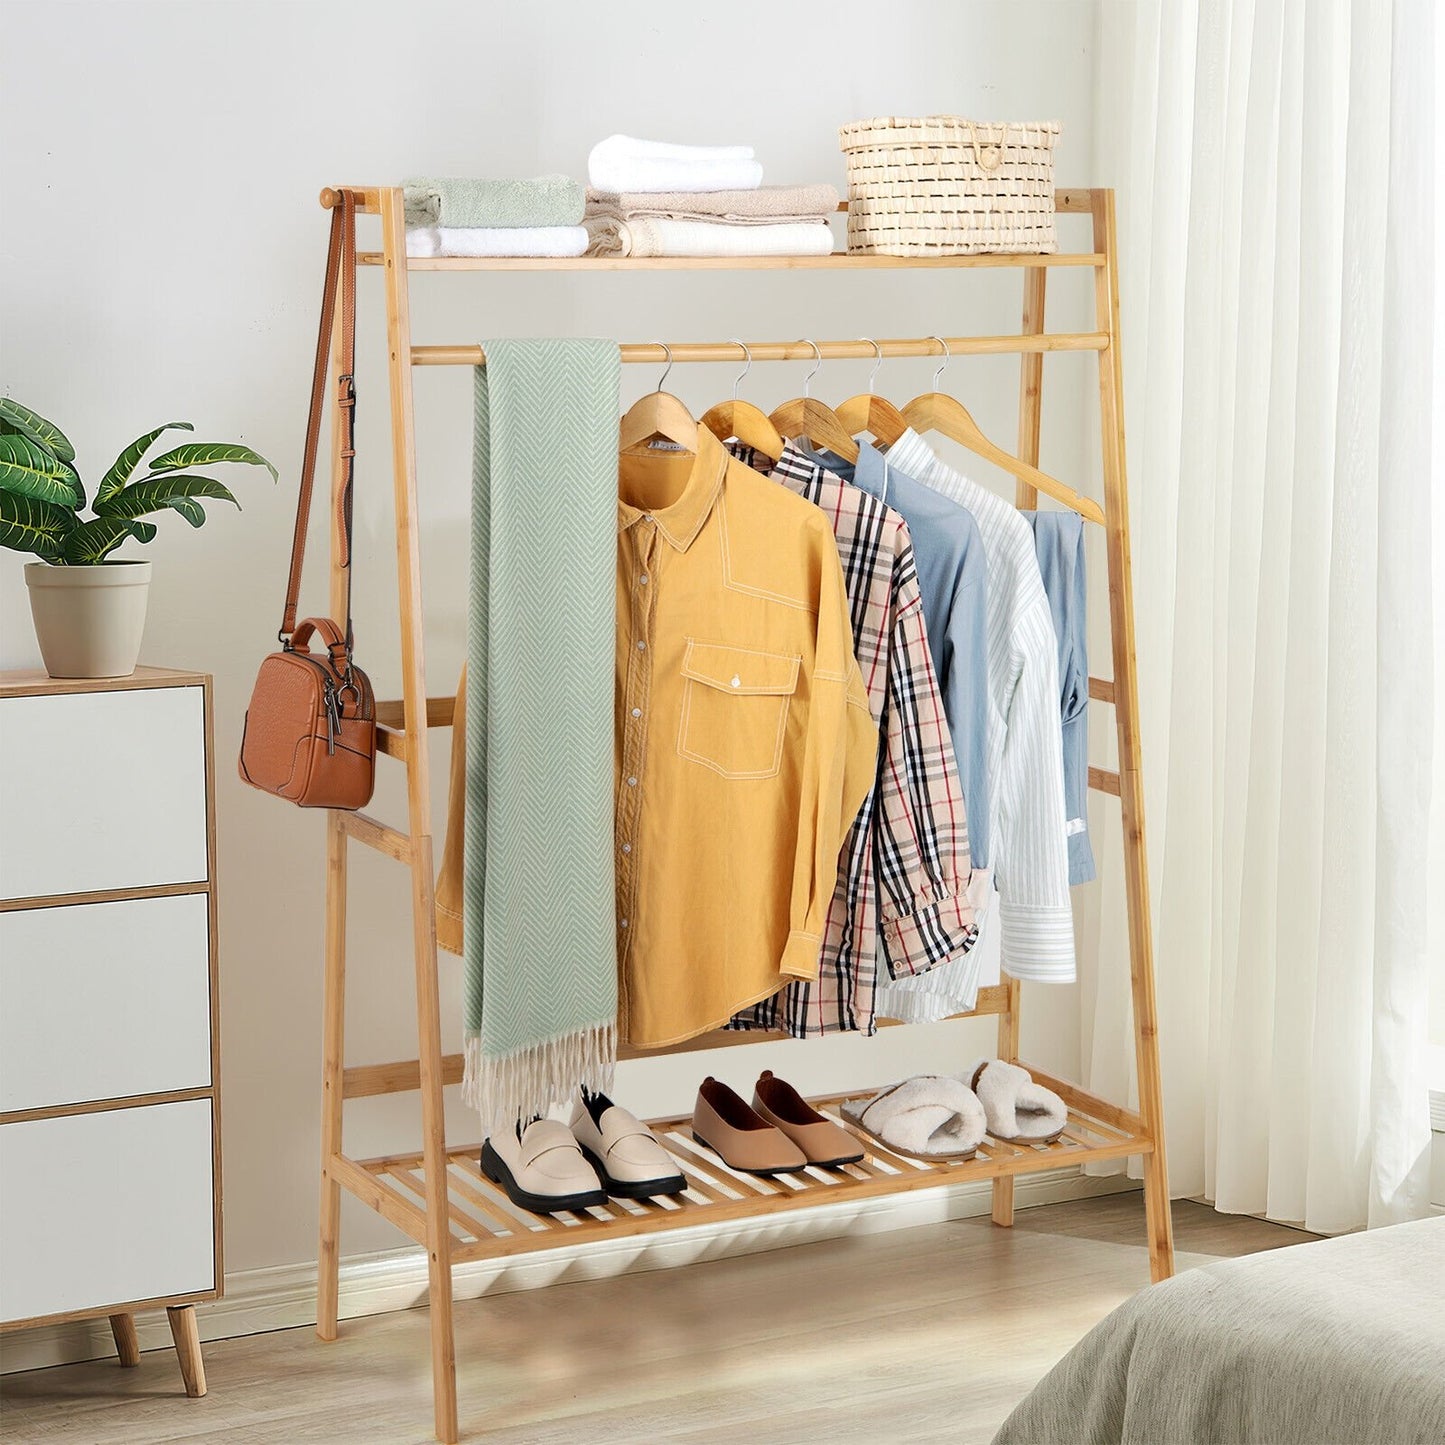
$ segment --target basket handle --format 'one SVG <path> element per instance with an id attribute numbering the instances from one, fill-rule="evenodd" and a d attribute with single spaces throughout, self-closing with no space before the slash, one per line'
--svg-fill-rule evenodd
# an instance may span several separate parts
<path id="1" fill-rule="evenodd" d="M 1006 136 L 1006 131 L 1002 133 L 996 142 L 990 137 L 986 138 L 986 142 L 981 148 L 976 123 L 970 120 L 968 122 L 975 159 L 981 170 L 989 174 L 997 173 L 1002 163 L 1003 155 L 1003 143 Z"/>

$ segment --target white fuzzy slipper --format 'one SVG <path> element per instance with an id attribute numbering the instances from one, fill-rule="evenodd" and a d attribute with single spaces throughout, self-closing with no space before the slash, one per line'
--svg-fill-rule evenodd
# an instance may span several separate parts
<path id="1" fill-rule="evenodd" d="M 921 1160 L 958 1160 L 973 1157 L 986 1132 L 985 1111 L 974 1093 L 960 1080 L 946 1076 L 916 1076 L 869 1097 L 846 1101 L 840 1107 L 845 1117 L 861 1131 L 891 1151 Z"/>
<path id="2" fill-rule="evenodd" d="M 999 1139 L 1043 1143 L 1058 1139 L 1067 1122 L 1067 1106 L 1057 1094 L 1035 1083 L 1027 1071 L 1020 1066 L 996 1059 L 978 1061 L 960 1080 L 973 1089 L 985 1112 L 989 1134 Z"/>

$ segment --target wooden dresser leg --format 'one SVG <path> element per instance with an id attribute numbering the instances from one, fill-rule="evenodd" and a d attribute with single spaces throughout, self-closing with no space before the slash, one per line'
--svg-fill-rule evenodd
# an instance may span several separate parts
<path id="1" fill-rule="evenodd" d="M 115 1343 L 120 1366 L 132 1369 L 140 1364 L 140 1350 L 133 1315 L 125 1312 L 109 1315 L 109 1321 Z"/>
<path id="2" fill-rule="evenodd" d="M 174 1342 L 187 1396 L 194 1398 L 205 1396 L 207 1389 L 201 1348 L 193 1305 L 178 1307 L 167 1307 L 167 1316 Z"/>

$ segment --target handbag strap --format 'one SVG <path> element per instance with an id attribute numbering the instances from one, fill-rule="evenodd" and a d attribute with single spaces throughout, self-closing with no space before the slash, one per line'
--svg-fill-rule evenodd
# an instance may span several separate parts
<path id="1" fill-rule="evenodd" d="M 344 475 L 338 495 L 338 519 L 341 542 L 339 559 L 346 576 L 345 641 L 349 666 L 353 637 L 351 611 L 352 505 L 355 427 L 354 355 L 355 351 L 355 197 L 351 191 L 341 190 L 332 214 L 318 338 L 283 619 L 278 638 L 289 649 L 295 627 L 329 367 L 329 351 L 340 292 L 341 354 L 336 399 L 343 418 L 340 454 Z"/>

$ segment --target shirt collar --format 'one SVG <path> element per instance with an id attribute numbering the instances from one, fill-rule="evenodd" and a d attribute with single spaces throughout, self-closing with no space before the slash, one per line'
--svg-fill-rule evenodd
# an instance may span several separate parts
<path id="1" fill-rule="evenodd" d="M 891 452 L 887 457 L 865 438 L 858 438 L 859 456 L 856 462 L 850 462 L 826 449 L 814 449 L 801 439 L 788 440 L 786 449 L 812 466 L 833 474 L 848 483 L 858 486 L 880 500 L 888 502 L 888 485 L 890 474 L 902 474 L 902 467 L 893 461 Z"/>
<path id="2" fill-rule="evenodd" d="M 930 447 L 914 429 L 910 428 L 888 449 L 888 459 L 895 469 L 913 477 L 922 477 L 937 459 Z"/>
<path id="3" fill-rule="evenodd" d="M 623 532 L 646 518 L 651 518 L 664 538 L 678 551 L 686 552 L 701 530 L 719 496 L 729 461 L 728 454 L 716 437 L 704 427 L 699 426 L 697 451 L 688 478 L 680 497 L 668 507 L 648 513 L 618 498 L 618 527 Z"/>

